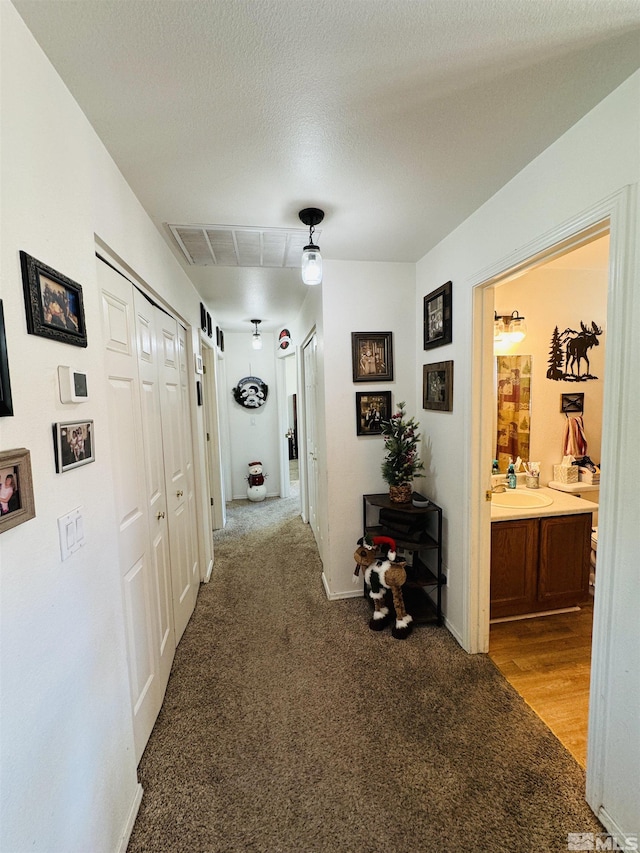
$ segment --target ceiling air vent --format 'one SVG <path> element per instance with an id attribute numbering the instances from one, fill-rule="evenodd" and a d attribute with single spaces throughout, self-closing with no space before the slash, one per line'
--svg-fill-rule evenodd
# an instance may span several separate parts
<path id="1" fill-rule="evenodd" d="M 299 266 L 303 249 L 308 241 L 308 233 L 303 229 L 286 229 L 224 226 L 214 225 L 178 225 L 168 224 L 169 228 L 189 264 L 197 266 L 238 266 L 243 267 L 294 268 Z M 313 236 L 318 236 L 321 232 L 316 230 Z"/>

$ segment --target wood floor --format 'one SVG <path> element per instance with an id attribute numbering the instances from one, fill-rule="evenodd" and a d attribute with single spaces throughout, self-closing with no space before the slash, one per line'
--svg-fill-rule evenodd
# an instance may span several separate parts
<path id="1" fill-rule="evenodd" d="M 575 612 L 491 624 L 489 656 L 507 679 L 572 754 L 583 768 L 586 764 L 587 730 L 593 608 L 591 604 Z"/>

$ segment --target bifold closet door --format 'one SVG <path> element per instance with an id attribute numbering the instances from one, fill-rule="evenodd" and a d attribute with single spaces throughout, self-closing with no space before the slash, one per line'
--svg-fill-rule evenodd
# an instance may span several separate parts
<path id="1" fill-rule="evenodd" d="M 193 496 L 193 459 L 189 412 L 188 390 L 181 365 L 184 331 L 174 319 L 157 310 L 158 328 L 160 393 L 164 455 L 164 465 L 171 554 L 171 567 L 173 598 L 173 608 L 176 642 L 181 638 L 194 608 L 199 586 L 199 579 L 195 543 L 195 520 Z"/>
<path id="2" fill-rule="evenodd" d="M 136 757 L 140 759 L 160 709 L 175 648 L 172 614 L 167 604 L 167 594 L 170 588 L 166 516 L 163 471 L 157 474 L 157 459 L 162 460 L 162 447 L 159 429 L 157 382 L 153 379 L 154 343 L 153 324 L 140 321 L 138 332 L 142 345 L 142 357 L 139 362 L 133 285 L 99 259 L 97 265 L 102 305 L 108 409 L 118 535 L 119 567 L 122 587 Z"/>

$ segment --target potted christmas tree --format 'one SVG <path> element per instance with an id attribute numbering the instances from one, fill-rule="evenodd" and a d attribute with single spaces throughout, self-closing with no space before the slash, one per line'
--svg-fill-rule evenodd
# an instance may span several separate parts
<path id="1" fill-rule="evenodd" d="M 417 472 L 423 470 L 424 466 L 418 456 L 418 444 L 420 436 L 417 430 L 419 425 L 413 417 L 407 418 L 405 408 L 405 403 L 401 402 L 396 413 L 387 421 L 383 421 L 381 425 L 385 443 L 386 454 L 381 468 L 383 477 L 390 487 L 390 500 L 395 503 L 407 503 L 411 500 L 412 488 L 412 480 Z"/>

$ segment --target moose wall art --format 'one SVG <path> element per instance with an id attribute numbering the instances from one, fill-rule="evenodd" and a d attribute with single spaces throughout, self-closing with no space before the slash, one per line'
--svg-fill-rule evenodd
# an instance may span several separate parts
<path id="1" fill-rule="evenodd" d="M 603 330 L 592 321 L 590 329 L 581 321 L 581 332 L 567 327 L 561 334 L 556 325 L 552 337 L 548 362 L 549 366 L 546 375 L 548 379 L 558 381 L 585 381 L 599 378 L 590 372 L 590 365 L 588 353 L 591 348 L 599 345 L 598 337 L 602 334 Z"/>

